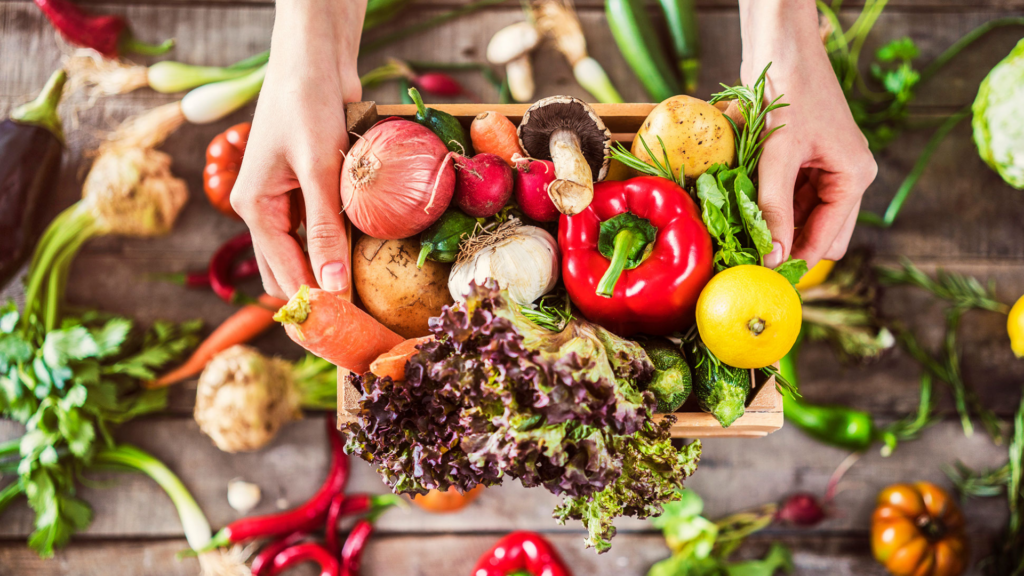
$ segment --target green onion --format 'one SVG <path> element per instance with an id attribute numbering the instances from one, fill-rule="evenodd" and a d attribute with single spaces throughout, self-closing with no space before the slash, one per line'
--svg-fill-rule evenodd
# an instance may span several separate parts
<path id="1" fill-rule="evenodd" d="M 205 85 L 190 91 L 181 101 L 181 110 L 186 120 L 194 124 L 205 124 L 219 120 L 242 107 L 258 95 L 266 75 L 267 67 L 266 64 L 241 77 Z"/>
<path id="2" fill-rule="evenodd" d="M 178 511 L 189 546 L 194 550 L 200 550 L 208 544 L 212 537 L 212 531 L 205 515 L 189 491 L 177 476 L 165 465 L 147 452 L 131 445 L 121 444 L 121 445 L 103 450 L 96 455 L 93 463 L 98 467 L 105 467 L 142 472 L 155 481 L 168 494 Z"/>

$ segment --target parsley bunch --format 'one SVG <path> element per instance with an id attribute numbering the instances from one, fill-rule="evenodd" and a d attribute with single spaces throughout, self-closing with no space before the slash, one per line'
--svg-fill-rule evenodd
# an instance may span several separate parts
<path id="1" fill-rule="evenodd" d="M 63 317 L 56 328 L 48 330 L 36 314 L 22 315 L 12 301 L 0 307 L 0 415 L 24 424 L 27 430 L 22 438 L 0 445 L 0 469 L 17 470 L 18 480 L 0 491 L 0 511 L 19 494 L 24 494 L 36 515 L 35 528 L 28 545 L 44 557 L 52 556 L 55 548 L 65 545 L 73 532 L 86 528 L 93 518 L 89 505 L 75 496 L 75 480 L 100 451 L 115 447 L 110 428 L 140 415 L 163 409 L 166 405 L 166 390 L 148 390 L 141 387 L 140 381 L 154 378 L 159 369 L 196 345 L 200 324 L 196 321 L 178 325 L 159 321 L 146 331 L 137 330 L 130 319 L 93 312 Z"/>

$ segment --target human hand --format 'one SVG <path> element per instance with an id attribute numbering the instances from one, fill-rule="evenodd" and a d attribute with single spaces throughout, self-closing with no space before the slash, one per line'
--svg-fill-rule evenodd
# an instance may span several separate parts
<path id="1" fill-rule="evenodd" d="M 366 1 L 304 0 L 297 2 L 278 2 L 268 71 L 256 109 L 252 129 L 239 175 L 231 194 L 231 204 L 249 228 L 266 293 L 288 299 L 303 283 L 331 291 L 350 291 L 350 246 L 341 212 L 340 177 L 343 154 L 350 147 L 343 104 L 361 99 L 361 84 L 355 67 Z M 294 230 L 304 213 L 308 259 Z"/>
<path id="2" fill-rule="evenodd" d="M 742 82 L 751 86 L 765 67 L 771 63 L 766 82 L 766 100 L 771 101 L 780 94 L 790 106 L 770 112 L 765 129 L 786 125 L 766 141 L 759 167 L 759 204 L 773 237 L 774 249 L 765 259 L 765 265 L 774 268 L 791 256 L 804 259 L 810 267 L 822 259 L 837 260 L 845 254 L 855 226 L 863 193 L 875 178 L 877 167 L 864 137 L 855 123 L 829 61 L 819 34 L 817 11 L 813 0 L 739 0 L 743 41 Z"/>

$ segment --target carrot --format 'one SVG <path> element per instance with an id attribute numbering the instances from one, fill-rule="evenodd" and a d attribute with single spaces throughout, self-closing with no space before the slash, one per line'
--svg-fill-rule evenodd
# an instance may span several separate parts
<path id="1" fill-rule="evenodd" d="M 394 381 L 400 381 L 405 379 L 405 370 L 407 362 L 418 353 L 417 346 L 432 340 L 434 336 L 426 336 L 406 340 L 380 356 L 371 363 L 370 370 L 373 374 L 382 378 L 390 375 Z"/>
<path id="2" fill-rule="evenodd" d="M 488 111 L 480 114 L 473 120 L 470 130 L 470 135 L 473 148 L 478 153 L 490 153 L 498 156 L 514 167 L 512 157 L 516 154 L 526 156 L 520 145 L 516 127 L 507 117 L 500 113 L 493 111 Z"/>
<path id="3" fill-rule="evenodd" d="M 145 383 L 147 388 L 158 388 L 170 385 L 199 374 L 213 357 L 224 350 L 238 344 L 246 343 L 269 328 L 274 324 L 274 315 L 276 310 L 287 303 L 283 300 L 263 293 L 258 299 L 259 304 L 251 304 L 242 307 L 219 326 L 200 344 L 185 363 L 154 381 Z"/>
<path id="4" fill-rule="evenodd" d="M 291 339 L 314 354 L 338 366 L 359 374 L 365 373 L 373 360 L 404 341 L 402 337 L 392 331 L 351 302 L 343 295 L 309 287 L 304 285 L 273 318 L 283 324 Z"/>

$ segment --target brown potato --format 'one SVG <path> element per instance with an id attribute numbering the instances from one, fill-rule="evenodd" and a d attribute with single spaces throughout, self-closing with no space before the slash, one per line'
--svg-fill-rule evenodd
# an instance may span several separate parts
<path id="1" fill-rule="evenodd" d="M 439 315 L 443 306 L 453 303 L 448 287 L 450 265 L 428 260 L 421 269 L 417 269 L 416 262 L 420 246 L 417 238 L 398 240 L 382 240 L 364 235 L 356 243 L 353 255 L 353 272 L 355 289 L 367 312 L 390 329 L 407 339 L 429 335 L 428 318 Z"/>
<path id="2" fill-rule="evenodd" d="M 641 135 L 658 162 L 664 163 L 662 148 L 657 138 L 660 137 L 668 151 L 669 162 L 675 172 L 683 165 L 686 179 L 696 178 L 717 162 L 732 165 L 735 161 L 735 133 L 728 120 L 716 107 L 702 100 L 684 95 L 679 95 L 662 101 L 647 117 L 638 132 L 630 151 L 641 160 L 654 165 L 640 140 Z"/>

